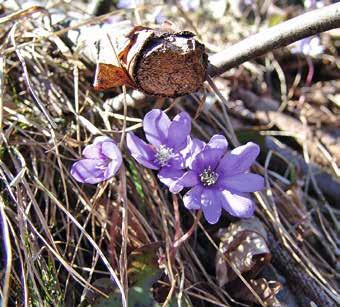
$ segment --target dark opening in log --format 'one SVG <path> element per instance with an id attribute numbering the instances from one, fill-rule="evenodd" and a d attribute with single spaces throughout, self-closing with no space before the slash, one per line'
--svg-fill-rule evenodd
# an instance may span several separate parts
<path id="1" fill-rule="evenodd" d="M 142 49 L 136 56 L 135 60 L 129 71 L 138 88 L 147 93 L 152 95 L 156 95 L 174 97 L 197 91 L 201 88 L 206 76 L 207 64 L 207 57 L 204 45 L 195 40 L 192 33 L 188 32 L 180 32 L 178 33 L 166 33 L 160 34 L 154 33 L 148 40 Z"/>

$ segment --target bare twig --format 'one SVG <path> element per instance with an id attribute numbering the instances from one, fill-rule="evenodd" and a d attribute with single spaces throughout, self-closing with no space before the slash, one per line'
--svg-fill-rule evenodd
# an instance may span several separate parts
<path id="1" fill-rule="evenodd" d="M 174 243 L 173 248 L 176 249 L 189 238 L 196 229 L 196 227 L 201 217 L 202 213 L 202 211 L 198 211 L 198 212 L 195 217 L 194 222 L 190 229 L 181 237 L 177 239 Z"/>
<path id="2" fill-rule="evenodd" d="M 4 24 L 8 22 L 12 22 L 25 17 L 30 16 L 35 13 L 38 12 L 40 12 L 48 16 L 48 17 L 50 21 L 50 16 L 48 11 L 46 8 L 39 6 L 31 6 L 31 7 L 17 11 L 13 13 L 6 16 L 0 18 L 0 24 Z"/>
<path id="3" fill-rule="evenodd" d="M 296 295 L 296 297 L 301 305 L 308 305 L 311 301 L 315 302 L 319 306 L 336 306 L 336 304 L 327 294 L 322 287 L 319 286 L 318 283 L 305 272 L 300 269 L 287 251 L 278 242 L 269 231 L 268 236 L 268 240 L 273 257 L 273 262 L 276 267 L 283 273 L 288 280 L 292 290 Z"/>
<path id="4" fill-rule="evenodd" d="M 0 132 L 2 132 L 3 122 L 3 100 L 4 92 L 3 94 L 4 88 L 4 74 L 5 62 L 4 57 L 0 57 Z"/>
<path id="5" fill-rule="evenodd" d="M 249 37 L 234 45 L 210 57 L 209 58 L 210 65 L 208 71 L 210 76 L 216 76 L 220 75 L 229 69 L 237 66 L 275 49 L 286 46 L 303 38 L 332 29 L 340 27 L 340 2 L 323 8 L 311 11 L 294 18 Z"/>
<path id="6" fill-rule="evenodd" d="M 3 307 L 7 306 L 8 301 L 9 297 L 10 287 L 10 276 L 12 264 L 12 250 L 10 237 L 9 233 L 7 217 L 5 211 L 5 204 L 2 198 L 0 198 L 0 212 L 1 220 L 0 218 L 2 229 L 3 245 L 3 249 L 5 253 L 6 257 L 6 268 L 4 273 L 3 284 L 2 294 L 3 300 Z"/>
<path id="7" fill-rule="evenodd" d="M 340 3 L 336 3 L 301 15 L 251 36 L 229 47 L 224 50 L 209 57 L 208 76 L 215 77 L 222 74 L 230 69 L 280 47 L 284 47 L 306 37 L 332 29 L 340 27 Z M 122 94 L 115 97 L 116 104 L 122 106 L 124 97 Z M 148 95 L 142 94 L 134 99 L 136 106 L 139 101 L 144 101 Z M 130 96 L 136 96 L 136 94 L 131 94 L 126 98 L 130 99 Z"/>

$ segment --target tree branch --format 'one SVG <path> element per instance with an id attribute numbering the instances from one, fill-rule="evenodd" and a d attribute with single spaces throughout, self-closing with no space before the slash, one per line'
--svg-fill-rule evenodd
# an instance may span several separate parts
<path id="1" fill-rule="evenodd" d="M 320 9 L 314 10 L 298 16 L 247 38 L 224 50 L 209 57 L 209 62 L 208 73 L 212 78 L 220 75 L 230 69 L 280 47 L 284 47 L 296 41 L 325 31 L 340 27 L 340 3 L 336 3 Z M 146 94 L 138 95 L 138 99 L 134 99 L 135 103 L 142 101 L 148 96 Z M 124 99 L 123 95 L 119 95 L 115 99 L 117 102 Z"/>
<path id="2" fill-rule="evenodd" d="M 210 64 L 208 70 L 209 75 L 213 77 L 221 74 L 230 69 L 275 49 L 286 46 L 294 42 L 304 38 L 310 36 L 332 29 L 340 27 L 340 2 L 323 8 L 311 11 L 274 26 L 259 33 L 251 36 L 232 46 L 216 54 L 209 57 Z"/>

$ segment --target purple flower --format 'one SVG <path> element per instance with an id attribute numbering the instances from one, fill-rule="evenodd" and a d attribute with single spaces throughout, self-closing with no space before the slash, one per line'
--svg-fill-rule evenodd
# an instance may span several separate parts
<path id="1" fill-rule="evenodd" d="M 180 178 L 184 173 L 183 169 L 184 165 L 184 160 L 180 152 L 187 146 L 191 129 L 191 118 L 185 111 L 179 114 L 171 121 L 165 113 L 158 109 L 153 109 L 145 115 L 143 122 L 143 127 L 146 138 L 150 144 L 145 143 L 143 140 L 131 133 L 127 133 L 127 146 L 132 156 L 142 165 L 150 169 L 159 170 L 158 177 L 163 183 L 169 186 L 176 179 Z"/>
<path id="2" fill-rule="evenodd" d="M 143 3 L 142 2 L 141 0 L 119 0 L 117 4 L 117 8 L 121 9 L 125 9 L 134 8 L 139 5 Z"/>
<path id="3" fill-rule="evenodd" d="M 300 53 L 305 55 L 309 55 L 313 57 L 317 56 L 323 53 L 324 52 L 324 48 L 322 44 L 319 36 L 314 36 L 312 37 L 308 37 L 298 41 L 292 44 L 293 48 L 291 50 L 292 53 L 297 54 L 295 53 Z"/>
<path id="4" fill-rule="evenodd" d="M 304 7 L 307 9 L 313 9 L 320 8 L 324 6 L 325 6 L 325 1 L 309 0 L 305 0 L 304 3 Z"/>
<path id="5" fill-rule="evenodd" d="M 86 146 L 82 153 L 85 158 L 79 161 L 75 162 L 72 166 L 71 170 L 71 174 L 76 180 L 80 182 L 94 184 L 108 179 L 115 175 L 119 169 L 122 163 L 122 157 L 121 153 L 119 149 L 113 140 L 109 138 L 104 136 L 100 136 L 95 139 L 93 144 Z"/>
<path id="6" fill-rule="evenodd" d="M 178 193 L 184 188 L 191 188 L 184 196 L 183 201 L 186 208 L 191 209 L 202 209 L 205 217 L 208 222 L 212 224 L 216 223 L 220 219 L 222 208 L 234 216 L 242 218 L 252 217 L 254 210 L 254 205 L 249 193 L 261 190 L 264 186 L 264 179 L 259 175 L 249 172 L 250 167 L 255 160 L 259 153 L 259 146 L 251 142 L 227 152 L 228 143 L 224 136 L 220 135 L 214 135 L 208 144 L 195 139 L 191 141 L 192 148 L 187 165 L 189 169 L 182 177 L 175 181 L 170 186 L 170 191 L 174 193 Z"/>
<path id="7" fill-rule="evenodd" d="M 182 7 L 183 10 L 188 12 L 191 11 L 197 11 L 200 7 L 200 1 L 198 0 L 180 0 L 179 2 Z"/>

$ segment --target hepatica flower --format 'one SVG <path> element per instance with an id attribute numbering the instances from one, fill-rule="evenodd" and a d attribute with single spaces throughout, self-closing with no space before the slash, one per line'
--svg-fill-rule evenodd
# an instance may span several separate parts
<path id="1" fill-rule="evenodd" d="M 84 157 L 84 159 L 78 161 L 73 164 L 71 170 L 71 174 L 78 182 L 94 184 L 108 179 L 114 176 L 118 171 L 122 163 L 122 157 L 121 153 L 119 149 L 113 140 L 109 138 L 104 136 L 96 137 L 93 144 L 86 146 L 82 153 Z"/>
<path id="2" fill-rule="evenodd" d="M 145 115 L 143 122 L 143 127 L 148 144 L 132 133 L 127 133 L 127 146 L 132 156 L 142 165 L 150 169 L 159 170 L 158 176 L 161 181 L 168 186 L 175 180 L 181 177 L 184 173 L 183 169 L 184 161 L 180 152 L 187 146 L 191 129 L 191 117 L 185 112 L 180 113 L 171 121 L 165 113 L 158 109 L 153 109 Z"/>
<path id="3" fill-rule="evenodd" d="M 298 53 L 311 56 L 314 57 L 319 55 L 323 53 L 324 52 L 324 48 L 322 44 L 319 36 L 315 36 L 313 37 L 308 37 L 298 41 L 292 44 L 293 48 L 292 47 L 291 52 L 295 54 Z"/>
<path id="4" fill-rule="evenodd" d="M 181 178 L 171 184 L 170 189 L 173 193 L 178 193 L 184 188 L 191 188 L 184 196 L 183 201 L 186 208 L 191 209 L 202 209 L 205 217 L 208 222 L 212 224 L 216 223 L 220 219 L 222 208 L 232 215 L 241 218 L 247 218 L 253 215 L 254 209 L 254 204 L 249 193 L 261 190 L 264 186 L 264 179 L 259 175 L 249 172 L 250 167 L 255 160 L 259 153 L 259 146 L 251 142 L 227 152 L 228 145 L 224 136 L 216 135 L 211 138 L 210 142 L 206 144 L 201 141 L 193 139 L 192 144 L 191 157 L 187 165 L 189 169 Z"/>

